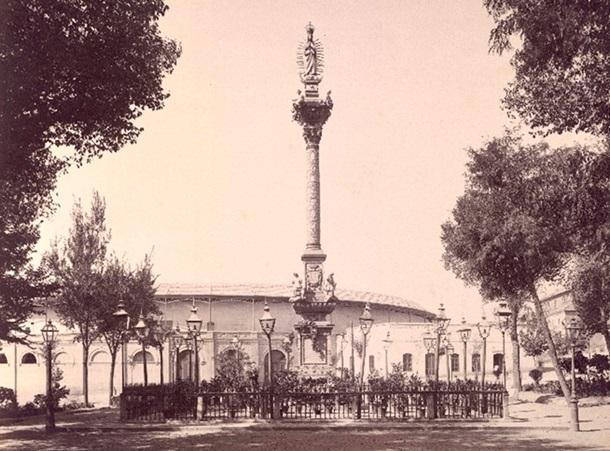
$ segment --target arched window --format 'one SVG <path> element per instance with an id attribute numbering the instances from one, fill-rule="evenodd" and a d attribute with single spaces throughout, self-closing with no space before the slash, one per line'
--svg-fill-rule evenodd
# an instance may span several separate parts
<path id="1" fill-rule="evenodd" d="M 111 361 L 110 356 L 107 352 L 103 351 L 99 351 L 94 353 L 91 357 L 90 362 L 92 364 L 109 364 Z M 148 360 L 148 355 L 150 355 L 151 354 L 147 352 L 147 362 L 152 362 L 152 360 Z"/>
<path id="2" fill-rule="evenodd" d="M 286 357 L 282 351 L 276 350 L 272 350 L 272 369 L 274 374 L 285 369 L 286 367 Z M 269 354 L 266 354 L 264 358 L 264 379 L 268 381 L 268 377 Z"/>
<path id="3" fill-rule="evenodd" d="M 412 354 L 408 353 L 404 353 L 402 357 L 402 366 L 403 371 L 412 371 Z"/>
<path id="4" fill-rule="evenodd" d="M 74 360 L 73 359 L 68 353 L 64 352 L 59 352 L 61 353 L 56 354 L 54 358 L 54 363 L 60 365 L 67 365 L 74 364 Z"/>
<path id="5" fill-rule="evenodd" d="M 493 370 L 495 374 L 499 377 L 503 370 L 503 354 L 501 353 L 497 353 L 493 354 Z"/>
<path id="6" fill-rule="evenodd" d="M 138 351 L 134 356 L 132 361 L 136 364 L 143 364 L 143 355 L 142 351 Z M 150 352 L 146 351 L 146 364 L 150 364 L 154 363 L 154 358 L 152 354 Z"/>
<path id="7" fill-rule="evenodd" d="M 8 364 L 8 361 L 6 355 L 4 353 L 0 353 L 0 364 Z"/>
<path id="8" fill-rule="evenodd" d="M 28 353 L 24 354 L 21 360 L 21 363 L 24 364 L 36 364 L 37 362 L 37 360 L 34 354 L 32 353 Z"/>
<path id="9" fill-rule="evenodd" d="M 481 358 L 480 354 L 476 353 L 474 353 L 471 358 L 472 364 L 471 371 L 477 373 L 481 371 Z"/>
<path id="10" fill-rule="evenodd" d="M 369 372 L 371 373 L 375 371 L 375 360 L 374 355 L 369 355 Z"/>
<path id="11" fill-rule="evenodd" d="M 435 375 L 435 354 L 431 353 L 427 353 L 425 356 L 425 373 L 427 377 L 434 377 Z"/>
<path id="12" fill-rule="evenodd" d="M 456 372 L 459 371 L 459 354 L 454 353 L 452 354 L 451 355 L 451 370 L 452 372 Z"/>

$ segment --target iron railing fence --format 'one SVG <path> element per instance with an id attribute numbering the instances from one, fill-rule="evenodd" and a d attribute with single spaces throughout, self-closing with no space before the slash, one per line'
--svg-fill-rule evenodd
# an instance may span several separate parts
<path id="1" fill-rule="evenodd" d="M 438 418 L 449 419 L 481 419 L 500 418 L 503 413 L 503 390 L 446 390 L 360 391 L 343 391 L 319 390 L 308 392 L 293 392 L 271 393 L 267 391 L 235 392 L 190 392 L 173 388 L 166 389 L 146 390 L 126 390 L 121 396 L 121 420 L 126 421 L 139 421 L 152 422 L 170 420 L 233 420 L 253 418 L 267 419 L 304 420 L 308 419 L 325 420 L 355 419 L 400 421 Z"/>

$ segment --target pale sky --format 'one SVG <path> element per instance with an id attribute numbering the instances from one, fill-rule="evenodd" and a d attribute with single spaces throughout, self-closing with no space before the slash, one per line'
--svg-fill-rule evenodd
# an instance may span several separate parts
<path id="1" fill-rule="evenodd" d="M 146 112 L 139 123 L 145 128 L 137 144 L 69 172 L 60 179 L 56 198 L 60 208 L 43 226 L 39 250 L 47 249 L 54 236 L 67 234 L 73 200 L 80 197 L 87 204 L 96 188 L 107 200 L 107 220 L 112 232 L 112 249 L 134 263 L 154 248 L 153 261 L 160 282 L 231 283 L 290 283 L 292 272 L 303 272 L 300 257 L 305 245 L 305 146 L 300 127 L 291 120 L 291 101 L 301 87 L 296 64 L 296 47 L 306 37 L 305 26 L 311 20 L 325 49 L 325 75 L 320 91 L 331 90 L 335 106 L 324 130 L 320 148 L 322 205 L 322 247 L 328 256 L 325 271 L 334 273 L 339 287 L 403 296 L 433 311 L 444 301 L 451 317 L 476 320 L 482 311 L 478 290 L 466 286 L 443 268 L 440 229 L 464 188 L 465 146 L 477 146 L 510 124 L 499 103 L 505 86 L 513 75 L 508 56 L 488 55 L 487 42 L 492 23 L 480 1 L 197 1 L 175 0 L 162 22 L 164 34 L 182 42 L 183 54 L 165 84 L 171 95 L 162 111 Z"/>

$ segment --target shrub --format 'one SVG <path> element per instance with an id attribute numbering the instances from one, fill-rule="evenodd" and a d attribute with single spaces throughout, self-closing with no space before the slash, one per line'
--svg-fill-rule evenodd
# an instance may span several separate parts
<path id="1" fill-rule="evenodd" d="M 543 372 L 539 369 L 535 368 L 531 370 L 528 372 L 529 376 L 533 381 L 536 386 L 538 386 L 543 376 Z"/>

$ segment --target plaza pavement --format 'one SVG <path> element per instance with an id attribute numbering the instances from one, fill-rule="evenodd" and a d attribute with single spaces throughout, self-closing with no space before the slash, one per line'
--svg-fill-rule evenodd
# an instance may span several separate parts
<path id="1" fill-rule="evenodd" d="M 351 421 L 329 422 L 282 422 L 252 421 L 232 423 L 215 422 L 211 423 L 121 424 L 118 420 L 118 410 L 100 409 L 75 413 L 62 413 L 58 415 L 58 433 L 48 435 L 44 431 L 44 417 L 29 418 L 0 425 L 0 449 L 15 450 L 86 450 L 103 449 L 115 451 L 134 449 L 169 450 L 207 449 L 212 450 L 312 450 L 316 451 L 329 450 L 462 450 L 485 449 L 508 450 L 555 450 L 559 449 L 610 450 L 610 405 L 587 406 L 581 408 L 582 432 L 576 433 L 568 429 L 568 409 L 564 401 L 556 398 L 545 404 L 526 402 L 511 405 L 511 419 L 482 422 L 447 421 L 413 422 L 371 422 Z"/>

